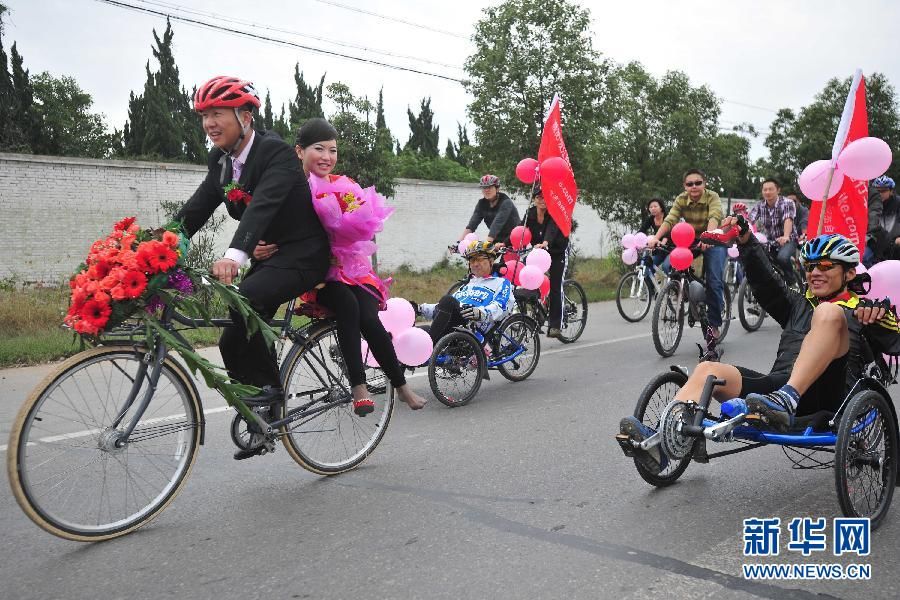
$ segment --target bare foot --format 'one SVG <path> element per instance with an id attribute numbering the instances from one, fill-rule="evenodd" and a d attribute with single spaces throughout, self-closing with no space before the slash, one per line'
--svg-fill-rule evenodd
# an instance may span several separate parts
<path id="1" fill-rule="evenodd" d="M 426 405 L 427 400 L 420 396 L 410 389 L 408 385 L 404 385 L 404 386 L 397 388 L 399 399 L 407 404 L 411 410 L 416 410 L 422 409 Z"/>

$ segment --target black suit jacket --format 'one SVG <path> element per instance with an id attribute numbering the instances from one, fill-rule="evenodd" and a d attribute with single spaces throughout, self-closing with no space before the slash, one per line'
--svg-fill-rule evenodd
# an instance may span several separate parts
<path id="1" fill-rule="evenodd" d="M 182 221 L 188 234 L 192 236 L 202 227 L 221 203 L 225 202 L 229 215 L 240 223 L 229 247 L 242 250 L 252 257 L 253 250 L 260 239 L 278 245 L 278 251 L 263 264 L 269 266 L 326 272 L 329 263 L 330 248 L 327 236 L 313 208 L 309 185 L 294 150 L 274 133 L 257 131 L 239 180 L 244 190 L 253 197 L 249 205 L 231 202 L 225 199 L 224 186 L 232 181 L 232 160 L 216 147 L 209 153 L 209 171 L 206 178 L 175 217 Z"/>

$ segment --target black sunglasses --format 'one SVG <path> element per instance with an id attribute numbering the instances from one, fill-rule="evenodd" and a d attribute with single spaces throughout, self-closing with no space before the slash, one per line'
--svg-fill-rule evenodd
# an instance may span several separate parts
<path id="1" fill-rule="evenodd" d="M 698 187 L 704 185 L 704 181 L 700 180 L 698 181 L 687 181 L 684 183 L 685 187 Z"/>

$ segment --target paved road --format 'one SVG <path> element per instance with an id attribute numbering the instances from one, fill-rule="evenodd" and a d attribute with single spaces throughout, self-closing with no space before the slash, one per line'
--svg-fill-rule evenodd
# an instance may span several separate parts
<path id="1" fill-rule="evenodd" d="M 173 504 L 149 526 L 119 540 L 94 545 L 62 541 L 36 528 L 18 508 L 5 485 L 0 490 L 0 598 L 493 598 L 799 598 L 832 597 L 898 598 L 900 585 L 896 556 L 900 555 L 900 507 L 874 535 L 871 556 L 854 560 L 872 565 L 870 582 L 755 582 L 742 579 L 743 518 L 778 516 L 785 522 L 800 516 L 839 517 L 832 471 L 795 471 L 777 447 L 691 466 L 677 485 L 660 491 L 646 485 L 612 440 L 620 417 L 630 412 L 647 379 L 670 364 L 695 365 L 698 330 L 689 331 L 674 359 L 660 359 L 652 349 L 648 323 L 626 324 L 610 302 L 592 305 L 588 331 L 576 345 L 546 342 L 538 371 L 527 381 L 515 385 L 495 376 L 469 406 L 451 410 L 434 401 L 417 414 L 400 405 L 384 442 L 359 470 L 329 479 L 300 469 L 281 448 L 273 455 L 236 463 L 226 429 L 230 416 L 210 394 L 207 439 L 190 482 Z M 769 320 L 760 332 L 748 335 L 737 325 L 728 338 L 726 359 L 762 370 L 769 366 L 779 331 Z M 0 427 L 7 432 L 12 414 L 46 367 L 0 372 Z M 805 559 L 789 552 L 774 562 L 848 563 L 826 554 Z M 411 380 L 424 393 L 428 392 L 425 378 Z"/>

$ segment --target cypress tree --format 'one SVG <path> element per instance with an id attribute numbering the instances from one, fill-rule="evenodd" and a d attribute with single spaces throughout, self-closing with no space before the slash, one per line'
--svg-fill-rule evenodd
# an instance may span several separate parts
<path id="1" fill-rule="evenodd" d="M 290 123 L 290 128 L 296 130 L 305 120 L 316 117 L 324 117 L 322 103 L 325 75 L 323 74 L 318 85 L 313 87 L 306 83 L 302 73 L 299 69 L 299 63 L 296 63 L 294 77 L 297 92 L 294 101 L 289 103 Z"/>

